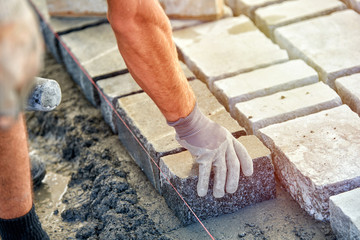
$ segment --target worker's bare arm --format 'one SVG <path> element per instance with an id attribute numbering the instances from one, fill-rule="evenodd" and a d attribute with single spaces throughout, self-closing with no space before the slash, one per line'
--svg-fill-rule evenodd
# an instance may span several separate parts
<path id="1" fill-rule="evenodd" d="M 195 97 L 179 64 L 176 49 L 172 39 L 171 27 L 168 19 L 157 0 L 108 0 L 109 10 L 108 17 L 116 36 L 119 49 L 127 64 L 129 71 L 137 82 L 150 97 L 152 98 L 168 121 L 175 121 L 182 117 L 187 116 L 193 110 L 195 103 Z"/>

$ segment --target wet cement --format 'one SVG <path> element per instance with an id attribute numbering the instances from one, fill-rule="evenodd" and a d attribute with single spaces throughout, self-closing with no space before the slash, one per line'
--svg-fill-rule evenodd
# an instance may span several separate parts
<path id="1" fill-rule="evenodd" d="M 103 120 L 100 111 L 96 109 L 87 101 L 61 65 L 57 64 L 48 53 L 45 59 L 45 68 L 39 76 L 58 80 L 63 92 L 62 104 L 54 111 L 46 113 L 27 113 L 30 149 L 45 161 L 47 168 L 47 174 L 42 184 L 34 193 L 36 209 L 44 228 L 53 239 L 211 239 L 198 223 L 183 228 L 179 221 L 169 209 L 164 200 L 155 190 L 122 146 L 117 138 Z M 204 224 L 216 239 L 335 239 L 328 223 L 315 221 L 304 212 L 278 184 L 276 199 L 253 205 L 245 208 L 236 213 L 206 220 Z"/>

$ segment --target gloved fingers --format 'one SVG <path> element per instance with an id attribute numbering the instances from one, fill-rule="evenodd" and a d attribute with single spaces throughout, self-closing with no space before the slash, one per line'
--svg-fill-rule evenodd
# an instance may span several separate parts
<path id="1" fill-rule="evenodd" d="M 209 154 L 206 154 L 199 156 L 196 161 L 197 162 L 199 163 L 199 177 L 197 187 L 197 192 L 200 197 L 206 196 L 208 189 L 209 182 L 212 164 L 212 158 L 213 156 Z"/>
<path id="2" fill-rule="evenodd" d="M 227 175 L 226 184 L 226 192 L 230 193 L 234 193 L 237 190 L 238 186 L 240 171 L 240 163 L 237 155 L 236 154 L 233 144 L 229 144 L 228 148 L 226 152 Z"/>
<path id="3" fill-rule="evenodd" d="M 243 145 L 235 139 L 234 140 L 233 142 L 236 153 L 236 154 L 240 161 L 241 169 L 244 175 L 247 176 L 251 176 L 253 173 L 253 163 L 252 159 L 247 151 Z"/>
<path id="4" fill-rule="evenodd" d="M 216 156 L 216 157 L 214 164 L 213 163 L 215 175 L 214 177 L 213 196 L 216 198 L 220 198 L 224 196 L 225 194 L 225 188 L 227 169 L 225 157 L 225 152 L 220 149 L 220 150 Z"/>

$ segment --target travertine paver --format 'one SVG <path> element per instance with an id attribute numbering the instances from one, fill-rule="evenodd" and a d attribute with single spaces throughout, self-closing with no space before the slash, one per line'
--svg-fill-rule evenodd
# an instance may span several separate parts
<path id="1" fill-rule="evenodd" d="M 286 91 L 281 92 L 271 95 L 236 104 L 234 113 L 235 117 L 242 126 L 244 126 L 248 133 L 257 133 L 258 129 L 268 126 L 272 124 L 279 123 L 302 116 L 338 106 L 342 104 L 340 97 L 338 96 L 336 92 L 322 82 L 319 82 L 314 84 Z"/>
<path id="2" fill-rule="evenodd" d="M 346 8 L 345 4 L 338 0 L 297 0 L 293 1 L 286 1 L 282 3 L 271 5 L 267 7 L 261 8 L 255 11 L 255 23 L 265 34 L 273 39 L 273 32 L 275 28 L 304 20 L 323 15 L 327 15 L 335 11 L 341 10 Z"/>
<path id="3" fill-rule="evenodd" d="M 320 17 L 278 28 L 274 31 L 276 41 L 280 46 L 288 50 L 290 56 L 296 58 L 300 58 L 304 60 L 318 71 L 320 79 L 334 88 L 334 79 L 354 73 L 360 72 L 360 15 L 352 10 L 343 10 L 345 11 L 336 12 L 328 16 Z"/>
<path id="4" fill-rule="evenodd" d="M 246 177 L 241 173 L 238 190 L 233 194 L 226 194 L 223 198 L 217 199 L 212 196 L 213 179 L 210 180 L 210 185 L 208 193 L 205 197 L 198 197 L 196 191 L 198 168 L 191 155 L 188 151 L 183 152 L 167 156 L 161 158 L 160 167 L 164 175 L 161 175 L 161 191 L 168 205 L 176 214 L 183 224 L 188 224 L 196 221 L 193 215 L 185 205 L 167 181 L 168 178 L 201 220 L 218 215 L 234 212 L 248 205 L 271 199 L 275 197 L 275 185 L 274 170 L 271 161 L 271 152 L 254 136 L 245 136 L 238 139 L 246 148 L 253 159 L 254 167 L 254 174 L 250 177 Z"/>
<path id="5" fill-rule="evenodd" d="M 336 235 L 338 240 L 346 240 L 350 239 L 355 240 L 360 240 L 360 207 L 359 209 L 360 201 L 360 188 L 356 188 L 356 189 L 346 192 L 330 197 L 329 207 L 330 209 L 330 221 L 332 230 L 334 231 Z"/>
<path id="6" fill-rule="evenodd" d="M 254 13 L 255 10 L 261 7 L 263 7 L 267 6 L 271 4 L 279 3 L 286 0 L 226 0 L 227 5 L 231 7 L 233 11 L 235 16 L 237 16 L 241 14 L 244 14 L 253 19 Z"/>
<path id="7" fill-rule="evenodd" d="M 181 148 L 175 139 L 175 132 L 173 128 L 168 126 L 165 119 L 159 110 L 146 93 L 142 93 L 120 98 L 117 102 L 117 110 L 122 117 L 145 147 L 157 164 L 160 157 L 170 153 L 178 152 Z M 238 137 L 245 134 L 244 130 L 230 115 L 211 93 L 208 89 L 205 84 L 198 80 L 194 80 L 189 82 L 194 90 L 201 111 L 211 119 L 223 126 Z M 149 157 L 129 133 L 128 129 L 124 125 L 119 119 L 116 119 L 119 138 L 130 154 L 137 163 L 144 171 L 147 176 L 154 186 L 159 190 L 159 171 L 150 161 Z"/>
<path id="8" fill-rule="evenodd" d="M 211 20 L 219 19 L 223 16 L 224 12 L 224 0 L 195 0 L 197 1 L 191 0 L 159 0 L 165 12 L 170 18 L 187 19 Z"/>
<path id="9" fill-rule="evenodd" d="M 301 60 L 293 60 L 287 62 L 274 65 L 238 75 L 228 78 L 216 81 L 213 88 L 213 92 L 222 104 L 234 115 L 234 107 L 236 103 L 250 100 L 254 98 L 269 95 L 281 91 L 289 90 L 298 87 L 318 82 L 319 80 L 316 71 Z"/>
<path id="10" fill-rule="evenodd" d="M 345 104 L 349 105 L 352 110 L 356 112 L 360 115 L 360 74 L 356 74 L 352 75 L 340 78 L 335 81 L 336 89 L 342 100 Z"/>
<path id="11" fill-rule="evenodd" d="M 301 207 L 318 220 L 329 220 L 329 197 L 355 188 L 360 186 L 360 118 L 346 104 L 335 108 L 267 127 L 260 130 L 261 137 L 266 146 L 271 150 L 276 174 L 282 183 Z"/>
<path id="12" fill-rule="evenodd" d="M 186 64 L 194 73 L 196 77 L 205 82 L 211 87 L 213 81 L 256 69 L 288 60 L 287 52 L 282 50 L 256 28 L 249 18 L 244 16 L 221 19 L 217 21 L 199 25 L 178 31 L 174 31 L 174 39 L 177 46 L 180 51 L 180 56 Z"/>

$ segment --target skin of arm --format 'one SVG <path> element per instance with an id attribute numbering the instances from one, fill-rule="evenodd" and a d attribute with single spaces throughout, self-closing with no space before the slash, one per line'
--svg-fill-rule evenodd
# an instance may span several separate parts
<path id="1" fill-rule="evenodd" d="M 172 32 L 169 20 L 157 0 L 108 0 L 108 18 L 116 37 L 119 50 L 124 59 L 131 74 L 140 87 L 148 94 L 158 107 L 165 117 L 167 121 L 175 121 L 180 118 L 188 116 L 195 106 L 195 96 L 180 66 L 175 45 L 172 39 Z"/>

